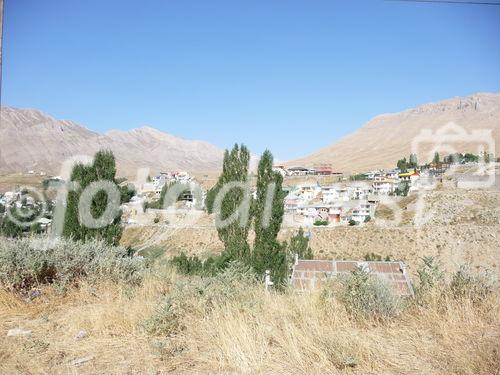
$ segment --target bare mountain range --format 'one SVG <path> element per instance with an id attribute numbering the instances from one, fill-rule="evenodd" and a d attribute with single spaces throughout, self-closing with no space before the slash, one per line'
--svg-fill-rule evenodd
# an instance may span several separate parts
<path id="1" fill-rule="evenodd" d="M 134 176 L 138 168 L 150 167 L 153 173 L 163 170 L 212 171 L 221 169 L 223 154 L 222 150 L 206 142 L 182 139 L 149 127 L 143 127 L 127 131 L 111 131 L 105 134 L 100 134 L 85 128 L 72 121 L 55 119 L 37 110 L 2 107 L 0 121 L 0 173 L 20 172 L 30 170 L 42 171 L 58 174 L 63 161 L 67 160 L 76 155 L 92 155 L 100 149 L 111 149 L 116 157 L 119 174 Z"/>
<path id="2" fill-rule="evenodd" d="M 55 119 L 37 110 L 2 107 L 0 119 L 0 173 L 9 173 L 33 170 L 59 174 L 62 162 L 76 155 L 92 155 L 100 149 L 111 149 L 117 160 L 118 171 L 121 175 L 134 176 L 138 168 L 150 167 L 153 173 L 164 170 L 185 170 L 193 172 L 220 171 L 224 151 L 206 142 L 182 139 L 149 127 L 144 127 L 127 131 L 111 131 L 105 134 L 100 134 L 85 128 L 72 121 Z M 312 166 L 325 163 L 332 164 L 335 170 L 346 172 L 356 172 L 393 167 L 398 159 L 409 155 L 412 150 L 412 142 L 425 128 L 433 134 L 418 146 L 419 161 L 427 161 L 430 152 L 439 136 L 434 136 L 446 125 L 452 123 L 459 127 L 446 127 L 446 133 L 467 132 L 466 141 L 453 141 L 449 146 L 461 152 L 478 152 L 478 141 L 474 139 L 473 132 L 485 129 L 491 130 L 491 139 L 496 144 L 500 144 L 500 94 L 482 93 L 464 97 L 458 97 L 391 114 L 385 114 L 375 117 L 360 128 L 332 145 L 303 158 L 287 162 L 288 166 L 295 165 Z M 257 158 L 252 156 L 254 165 Z M 451 141 L 453 137 L 444 138 Z"/>
<path id="3" fill-rule="evenodd" d="M 418 107 L 397 113 L 385 114 L 377 116 L 358 129 L 331 145 L 303 158 L 287 162 L 288 166 L 297 165 L 312 166 L 325 163 L 331 164 L 335 170 L 346 172 L 359 172 L 382 168 L 394 167 L 397 161 L 403 157 L 408 158 L 412 148 L 412 142 L 425 128 L 431 132 L 431 137 L 422 137 L 422 142 L 418 142 L 418 153 L 419 161 L 429 161 L 429 155 L 440 138 L 438 134 L 441 130 L 446 134 L 457 134 L 463 130 L 468 134 L 464 137 L 467 141 L 458 140 L 453 135 L 440 137 L 447 140 L 440 149 L 446 154 L 453 149 L 462 152 L 478 153 L 478 145 L 484 144 L 484 137 L 475 137 L 473 132 L 479 132 L 484 129 L 492 131 L 491 136 L 496 145 L 500 145 L 500 93 L 479 93 L 464 97 L 457 97 L 434 103 L 425 104 Z M 449 126 L 452 122 L 457 126 Z"/>

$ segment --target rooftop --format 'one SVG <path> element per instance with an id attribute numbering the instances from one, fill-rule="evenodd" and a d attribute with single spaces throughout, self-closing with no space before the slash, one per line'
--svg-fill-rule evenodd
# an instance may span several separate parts
<path id="1" fill-rule="evenodd" d="M 414 293 L 410 278 L 405 263 L 398 261 L 355 261 L 333 260 L 298 260 L 293 268 L 291 282 L 292 286 L 296 289 L 304 291 L 309 291 L 319 289 L 326 279 L 335 277 L 341 274 L 349 273 L 355 270 L 360 266 L 372 274 L 385 280 L 392 286 L 396 294 L 403 296 L 412 296 Z"/>

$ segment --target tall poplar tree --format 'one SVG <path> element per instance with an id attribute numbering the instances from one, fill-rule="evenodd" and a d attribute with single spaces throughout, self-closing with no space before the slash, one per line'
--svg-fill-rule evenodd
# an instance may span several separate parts
<path id="1" fill-rule="evenodd" d="M 237 259 L 245 261 L 249 258 L 250 249 L 247 240 L 251 219 L 251 214 L 250 210 L 242 210 L 237 219 L 226 225 L 217 225 L 218 236 L 224 244 L 224 250 L 223 257 L 228 260 Z M 218 180 L 215 190 L 217 195 L 227 184 L 234 183 L 238 183 L 247 184 L 250 155 L 249 150 L 243 145 L 239 146 L 236 143 L 232 150 L 225 152 L 223 164 L 223 170 Z M 238 187 L 234 187 L 227 191 L 222 200 L 218 220 L 219 223 L 227 219 L 237 212 L 245 202 L 249 202 L 248 189 Z"/>
<path id="2" fill-rule="evenodd" d="M 257 180 L 257 188 L 256 199 L 253 206 L 255 237 L 254 247 L 252 255 L 252 265 L 257 273 L 264 273 L 265 270 L 270 270 L 275 282 L 281 282 L 285 280 L 288 270 L 286 251 L 286 245 L 279 242 L 277 238 L 283 220 L 284 210 L 284 199 L 286 195 L 282 188 L 283 179 L 282 175 L 272 170 L 273 164 L 273 157 L 270 151 L 266 150 L 263 154 L 259 162 Z"/>

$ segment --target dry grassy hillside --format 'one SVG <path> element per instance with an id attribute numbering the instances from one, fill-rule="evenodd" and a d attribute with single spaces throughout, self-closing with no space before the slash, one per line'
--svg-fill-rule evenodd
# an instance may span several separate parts
<path id="1" fill-rule="evenodd" d="M 483 276 L 487 268 L 498 281 L 499 272 L 498 253 L 500 191 L 468 191 L 443 189 L 431 193 L 426 199 L 426 212 L 431 217 L 427 224 L 418 228 L 411 225 L 411 211 L 415 208 L 416 197 L 408 197 L 398 203 L 406 213 L 404 224 L 395 228 L 379 228 L 373 224 L 358 228 L 314 228 L 311 245 L 317 258 L 361 258 L 368 252 L 405 260 L 410 268 L 418 296 L 411 300 L 400 300 L 383 294 L 370 302 L 338 284 L 326 285 L 319 293 L 303 294 L 290 290 L 265 292 L 261 281 L 240 266 L 235 266 L 214 277 L 183 276 L 178 274 L 167 261 L 168 257 L 181 251 L 200 255 L 219 252 L 222 246 L 208 216 L 200 217 L 194 228 L 174 229 L 159 225 L 126 228 L 122 243 L 167 250 L 163 257 L 151 252 L 146 254 L 147 268 L 133 268 L 145 263 L 135 264 L 118 254 L 118 269 L 111 267 L 104 256 L 104 268 L 97 263 L 87 269 L 86 277 L 79 276 L 74 284 L 34 285 L 29 289 L 20 291 L 0 286 L 0 373 L 5 374 L 171 374 L 449 374 L 495 374 L 499 367 L 500 318 L 498 285 Z M 8 260 L 13 257 L 11 268 L 18 270 L 21 257 L 14 246 L 9 254 L 1 251 L 9 243 L 0 243 L 0 254 L 5 258 L 0 269 L 0 281 L 11 283 L 13 278 L 5 276 Z M 421 256 L 436 256 L 441 264 L 440 270 L 422 267 Z M 73 244 L 69 261 L 81 259 L 87 264 L 87 254 L 80 255 L 80 245 Z M 16 328 L 32 331 L 28 336 L 7 337 L 7 332 Z M 465 263 L 470 271 L 465 276 L 456 271 Z M 60 259 L 67 259 L 66 246 L 60 245 Z M 289 238 L 291 231 L 283 229 L 281 239 Z M 30 259 L 27 266 L 40 270 Z M 64 272 L 72 272 L 76 267 L 69 265 Z M 25 253 L 37 260 L 36 253 Z M 423 277 L 417 277 L 417 268 L 422 272 Z M 86 246 L 93 252 L 94 244 Z"/>
<path id="2" fill-rule="evenodd" d="M 336 170 L 347 172 L 359 172 L 382 168 L 393 168 L 399 159 L 410 154 L 412 140 L 419 134 L 422 129 L 429 129 L 434 132 L 452 121 L 469 132 L 482 129 L 492 130 L 492 135 L 496 145 L 500 144 L 500 94 L 479 93 L 471 96 L 454 98 L 435 103 L 430 103 L 398 113 L 386 114 L 375 117 L 359 129 L 333 144 L 312 154 L 300 159 L 288 162 L 289 165 L 312 165 L 322 163 L 331 163 Z M 472 137 L 466 137 L 467 141 L 447 142 L 442 149 L 443 153 L 449 153 L 448 145 L 453 147 L 457 151 L 478 153 L 478 142 Z M 428 154 L 434 146 L 433 142 L 437 137 L 431 137 L 429 142 L 421 143 L 418 152 L 419 160 L 424 161 L 430 161 L 433 156 Z"/>
<path id="3" fill-rule="evenodd" d="M 52 287 L 38 288 L 39 297 L 26 300 L 19 295 L 0 289 L 0 373 L 5 374 L 215 374 L 373 374 L 494 374 L 500 366 L 500 358 L 497 351 L 500 338 L 500 317 L 498 293 L 490 293 L 478 300 L 471 296 L 457 297 L 448 288 L 437 289 L 428 296 L 423 304 L 412 303 L 395 315 L 379 319 L 375 317 L 356 318 L 347 306 L 326 294 L 266 293 L 260 284 L 246 280 L 241 273 L 225 275 L 209 280 L 182 277 L 160 266 L 139 287 L 103 280 L 90 284 L 84 282 L 62 294 Z M 6 337 L 5 332 L 14 327 L 32 331 L 31 335 L 22 337 Z"/>

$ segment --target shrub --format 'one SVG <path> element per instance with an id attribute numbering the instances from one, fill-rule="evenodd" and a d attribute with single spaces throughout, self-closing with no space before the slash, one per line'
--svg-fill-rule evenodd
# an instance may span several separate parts
<path id="1" fill-rule="evenodd" d="M 316 220 L 314 223 L 315 226 L 326 226 L 328 225 L 328 221 L 326 220 Z"/>
<path id="2" fill-rule="evenodd" d="M 144 259 L 146 267 L 150 267 L 154 264 L 159 260 L 163 258 L 163 256 L 165 253 L 166 249 L 163 247 L 157 247 L 153 246 L 139 251 L 138 254 L 142 256 Z"/>
<path id="3" fill-rule="evenodd" d="M 249 307 L 260 302 L 250 295 L 257 284 L 257 280 L 251 268 L 237 262 L 230 262 L 225 269 L 215 276 L 185 278 L 178 281 L 172 286 L 170 294 L 162 298 L 154 313 L 142 322 L 142 327 L 148 334 L 169 336 L 182 331 L 189 322 L 189 315 L 195 313 L 203 316 L 207 314 L 216 306 L 223 306 L 237 301 L 242 309 Z"/>
<path id="4" fill-rule="evenodd" d="M 417 273 L 419 278 L 419 283 L 416 289 L 417 295 L 421 296 L 427 292 L 434 288 L 444 281 L 444 273 L 441 269 L 441 267 L 434 257 L 427 256 L 422 258 L 423 264 L 417 269 Z"/>
<path id="5" fill-rule="evenodd" d="M 338 276 L 335 285 L 335 294 L 339 301 L 344 304 L 348 312 L 357 318 L 370 318 L 383 319 L 397 315 L 400 311 L 402 306 L 402 302 L 400 298 L 394 294 L 390 286 L 381 279 L 360 268 L 348 274 L 342 274 Z"/>
<path id="6" fill-rule="evenodd" d="M 473 275 L 467 266 L 461 266 L 459 270 L 453 275 L 449 287 L 451 292 L 454 297 L 458 299 L 469 299 L 475 303 L 480 302 L 493 292 L 492 283 L 488 275 Z"/>
<path id="7" fill-rule="evenodd" d="M 40 239 L 36 241 L 28 238 L 13 240 L 0 240 L 0 284 L 9 289 L 20 290 L 29 289 L 38 284 L 44 284 L 57 283 L 63 286 L 76 282 L 82 278 L 96 279 L 102 277 L 110 278 L 117 281 L 124 281 L 134 284 L 141 282 L 144 267 L 143 262 L 138 258 L 132 258 L 126 248 L 110 246 L 101 241 L 90 241 L 86 243 L 76 242 L 69 240 L 60 240 L 53 242 L 49 240 Z"/>
<path id="8" fill-rule="evenodd" d="M 367 261 L 391 261 L 391 257 L 389 255 L 385 256 L 385 259 L 383 256 L 373 252 L 371 253 L 366 253 L 364 256 L 364 260 Z"/>
<path id="9" fill-rule="evenodd" d="M 121 199 L 121 204 L 130 202 L 131 198 L 136 194 L 136 190 L 134 185 L 132 184 L 127 184 L 119 187 Z M 120 182 L 116 181 L 117 185 Z"/>
<path id="10" fill-rule="evenodd" d="M 220 256 L 213 256 L 209 257 L 203 261 L 196 256 L 188 257 L 183 251 L 180 255 L 172 258 L 171 262 L 181 274 L 190 275 L 213 276 L 224 270 L 231 260 L 224 251 Z"/>
<path id="11" fill-rule="evenodd" d="M 171 261 L 174 266 L 176 267 L 179 272 L 186 275 L 190 275 L 199 274 L 203 268 L 203 264 L 201 260 L 197 256 L 189 257 L 183 252 L 178 256 L 173 257 Z"/>
<path id="12" fill-rule="evenodd" d="M 173 304 L 171 297 L 165 297 L 156 308 L 154 313 L 143 322 L 142 326 L 146 333 L 153 335 L 164 335 L 169 336 L 176 333 L 180 330 L 180 320 L 179 322 L 180 313 Z"/>
<path id="13" fill-rule="evenodd" d="M 351 226 L 355 226 L 357 223 L 355 220 L 351 219 L 348 221 L 348 224 Z"/>

